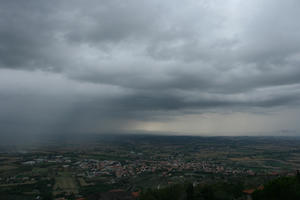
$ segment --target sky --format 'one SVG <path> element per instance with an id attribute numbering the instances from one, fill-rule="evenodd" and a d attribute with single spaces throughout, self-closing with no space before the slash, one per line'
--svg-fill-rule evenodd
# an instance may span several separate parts
<path id="1" fill-rule="evenodd" d="M 225 0 L 84 0 L 25 0 L 0 0 L 0 137 L 19 136 L 29 136 L 33 134 L 71 134 L 140 132 L 197 135 L 300 135 L 300 22 L 300 1 L 296 0 Z"/>

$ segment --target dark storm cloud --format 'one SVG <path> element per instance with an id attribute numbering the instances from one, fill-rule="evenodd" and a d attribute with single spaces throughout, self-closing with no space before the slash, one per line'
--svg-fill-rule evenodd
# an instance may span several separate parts
<path id="1" fill-rule="evenodd" d="M 178 1 L 105 0 L 73 1 L 60 0 L 48 1 L 38 1 L 34 0 L 20 1 L 0 1 L 0 66 L 1 76 L 0 96 L 1 104 L 0 125 L 2 130 L 16 132 L 23 130 L 35 132 L 50 131 L 73 131 L 77 130 L 95 132 L 102 130 L 122 129 L 130 125 L 132 120 L 145 120 L 169 115 L 173 111 L 178 114 L 191 110 L 201 113 L 220 110 L 242 110 L 246 112 L 256 107 L 265 108 L 284 106 L 295 106 L 299 105 L 300 89 L 300 26 L 297 20 L 300 16 L 299 2 L 295 0 L 279 1 L 205 1 L 190 0 L 186 2 Z"/>

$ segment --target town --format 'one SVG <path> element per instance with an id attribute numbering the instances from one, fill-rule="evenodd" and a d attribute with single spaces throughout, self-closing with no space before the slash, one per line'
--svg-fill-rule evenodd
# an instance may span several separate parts
<path id="1" fill-rule="evenodd" d="M 276 177 L 283 176 L 293 176 L 300 167 L 300 161 L 298 156 L 300 152 L 300 140 L 292 138 L 281 138 L 280 150 L 273 145 L 279 141 L 275 138 L 258 138 L 236 137 L 220 138 L 161 136 L 120 136 L 118 141 L 108 139 L 79 145 L 54 143 L 42 148 L 37 145 L 26 146 L 21 149 L 3 148 L 0 155 L 0 195 L 13 195 L 18 199 L 92 199 L 91 195 L 98 193 L 117 193 L 121 191 L 128 194 L 129 198 L 134 199 L 138 197 L 140 192 L 148 188 L 163 188 L 172 184 L 191 182 L 194 186 L 223 181 L 242 181 L 245 189 L 254 188 Z"/>

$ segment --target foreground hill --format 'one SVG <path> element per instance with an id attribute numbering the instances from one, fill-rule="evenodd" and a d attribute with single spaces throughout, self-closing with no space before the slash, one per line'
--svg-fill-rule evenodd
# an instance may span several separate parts
<path id="1" fill-rule="evenodd" d="M 251 189 L 245 190 L 241 184 L 236 184 L 226 183 L 222 182 L 209 185 L 200 185 L 193 187 L 193 184 L 179 184 L 168 187 L 162 189 L 148 190 L 141 194 L 140 200 L 245 200 L 249 199 L 258 200 L 300 200 L 300 175 L 292 177 L 281 177 L 273 180 L 262 186 L 255 189 Z"/>

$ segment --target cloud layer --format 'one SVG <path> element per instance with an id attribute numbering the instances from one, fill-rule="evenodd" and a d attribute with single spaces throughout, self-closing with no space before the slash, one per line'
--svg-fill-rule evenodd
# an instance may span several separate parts
<path id="1" fill-rule="evenodd" d="M 300 93 L 300 26 L 297 20 L 300 16 L 300 3 L 295 0 L 280 1 L 256 0 L 247 2 L 239 0 L 220 1 L 216 0 L 161 1 L 131 0 L 127 1 L 117 0 L 85 1 L 75 0 L 71 2 L 66 0 L 40 1 L 33 0 L 23 1 L 0 1 L 0 126 L 2 134 L 25 132 L 98 132 L 130 130 L 140 123 L 171 120 L 186 114 L 224 113 L 256 113 L 260 115 L 273 110 L 298 109 Z M 294 128 L 300 128 L 296 123 Z"/>

